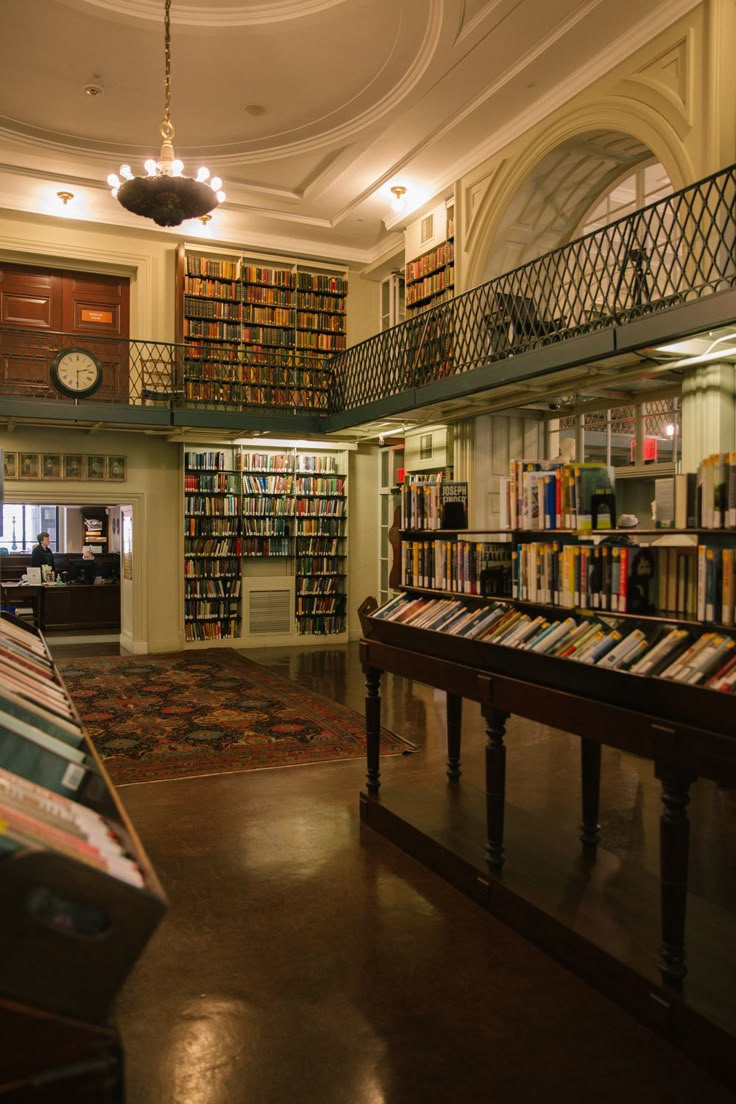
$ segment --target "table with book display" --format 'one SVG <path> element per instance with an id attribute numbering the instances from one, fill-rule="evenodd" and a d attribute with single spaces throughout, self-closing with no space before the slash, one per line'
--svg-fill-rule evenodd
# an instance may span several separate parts
<path id="1" fill-rule="evenodd" d="M 387 670 L 447 692 L 448 779 L 454 784 L 460 779 L 461 699 L 479 701 L 485 722 L 486 864 L 493 875 L 504 867 L 505 727 L 512 713 L 581 737 L 582 845 L 593 853 L 598 844 L 601 745 L 607 745 L 653 760 L 663 799 L 660 857 L 661 921 L 660 971 L 667 986 L 679 986 L 686 973 L 685 933 L 689 824 L 686 810 L 690 785 L 700 775 L 728 785 L 736 784 L 736 670 L 734 544 L 736 532 L 720 527 L 666 533 L 671 544 L 655 544 L 665 531 L 592 531 L 588 517 L 584 529 L 438 530 L 437 514 L 427 510 L 428 525 L 401 531 L 401 591 L 380 608 L 369 598 L 360 609 L 362 629 L 361 658 L 366 677 L 367 791 L 362 809 L 367 820 L 379 792 L 380 677 Z M 407 512 L 404 520 L 416 521 L 417 512 Z"/>
<path id="2" fill-rule="evenodd" d="M 5 612 L 0 617 L 0 889 L 0 1029 L 4 1043 L 0 1074 L 0 1091 L 33 1092 L 33 1100 L 57 1100 L 70 1091 L 76 1103 L 123 1100 L 121 1042 L 109 1017 L 114 999 L 165 910 L 165 898 L 148 859 L 76 711 L 40 632 Z"/>

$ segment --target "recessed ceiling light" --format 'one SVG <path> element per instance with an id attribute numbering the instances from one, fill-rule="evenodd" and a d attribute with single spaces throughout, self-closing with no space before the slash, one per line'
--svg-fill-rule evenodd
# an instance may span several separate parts
<path id="1" fill-rule="evenodd" d="M 264 115 L 266 112 L 266 107 L 261 104 L 244 104 L 241 109 L 242 110 L 250 115 L 255 117 Z"/>

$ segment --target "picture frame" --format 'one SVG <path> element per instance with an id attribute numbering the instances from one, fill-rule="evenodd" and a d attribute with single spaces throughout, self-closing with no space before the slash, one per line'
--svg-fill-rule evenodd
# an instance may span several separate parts
<path id="1" fill-rule="evenodd" d="M 12 452 L 4 451 L 3 456 L 3 468 L 4 478 L 14 480 L 18 478 L 18 452 Z"/>
<path id="2" fill-rule="evenodd" d="M 43 453 L 42 458 L 41 472 L 43 479 L 62 479 L 62 454 L 51 454 Z"/>
<path id="3" fill-rule="evenodd" d="M 41 464 L 40 459 L 40 453 L 32 453 L 20 452 L 18 456 L 19 479 L 38 480 L 40 477 Z"/>
<path id="4" fill-rule="evenodd" d="M 109 455 L 107 458 L 107 479 L 113 481 L 125 481 L 127 477 L 127 457 L 122 455 Z"/>
<path id="5" fill-rule="evenodd" d="M 97 454 L 90 454 L 85 457 L 85 475 L 88 480 L 100 481 L 105 479 L 106 469 L 106 456 Z"/>
<path id="6" fill-rule="evenodd" d="M 65 479 L 76 480 L 82 479 L 84 474 L 84 459 L 82 454 L 63 454 L 63 471 Z"/>

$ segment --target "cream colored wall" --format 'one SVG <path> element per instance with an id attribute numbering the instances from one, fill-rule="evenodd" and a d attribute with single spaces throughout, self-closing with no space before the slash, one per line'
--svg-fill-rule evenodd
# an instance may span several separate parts
<path id="1" fill-rule="evenodd" d="M 133 582 L 122 581 L 122 629 L 129 647 L 138 652 L 176 650 L 182 646 L 180 583 L 182 572 L 180 552 L 181 506 L 181 482 L 178 447 L 163 440 L 139 433 L 97 432 L 54 428 L 40 429 L 19 426 L 11 433 L 0 429 L 0 447 L 10 451 L 122 454 L 127 456 L 127 479 L 125 483 L 72 481 L 5 481 L 5 501 L 62 504 L 131 505 L 134 519 Z"/>
<path id="2" fill-rule="evenodd" d="M 347 331 L 347 342 L 349 346 L 355 345 L 376 333 L 379 327 L 380 307 L 380 284 L 361 276 L 359 271 L 355 269 L 349 272 Z"/>
<path id="3" fill-rule="evenodd" d="M 368 595 L 377 596 L 379 589 L 378 535 L 380 520 L 379 481 L 380 477 L 379 449 L 362 445 L 356 452 L 350 452 L 348 516 L 348 633 L 351 640 L 359 639 L 362 635 L 357 611 L 359 606 Z"/>
<path id="4" fill-rule="evenodd" d="M 598 128 L 626 132 L 640 139 L 663 164 L 676 189 L 736 161 L 736 68 L 733 64 L 733 47 L 736 40 L 736 0 L 707 0 L 562 107 L 467 173 L 456 185 L 457 230 L 462 229 L 462 240 L 456 250 L 456 290 L 461 291 L 482 282 L 486 257 L 508 205 L 533 168 L 564 141 Z"/>

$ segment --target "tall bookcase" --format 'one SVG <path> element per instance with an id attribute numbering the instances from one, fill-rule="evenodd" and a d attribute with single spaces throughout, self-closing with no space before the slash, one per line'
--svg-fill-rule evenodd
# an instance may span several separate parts
<path id="1" fill-rule="evenodd" d="M 199 451 L 188 448 L 185 452 L 184 491 L 184 616 L 186 641 L 210 641 L 238 637 L 241 622 L 240 605 L 241 570 L 241 499 L 239 454 L 233 449 Z"/>
<path id="2" fill-rule="evenodd" d="M 181 245 L 177 256 L 177 339 L 186 345 L 182 386 L 185 402 L 219 409 L 248 406 L 326 411 L 329 406 L 331 375 L 324 360 L 346 347 L 347 271 L 343 268 L 332 268 L 276 257 L 208 252 L 200 247 Z"/>
<path id="3" fill-rule="evenodd" d="M 339 636 L 347 631 L 347 476 L 344 450 L 308 452 L 300 448 L 278 449 L 232 446 L 221 449 L 184 448 L 184 633 L 186 642 L 241 641 L 285 644 L 315 636 Z"/>

